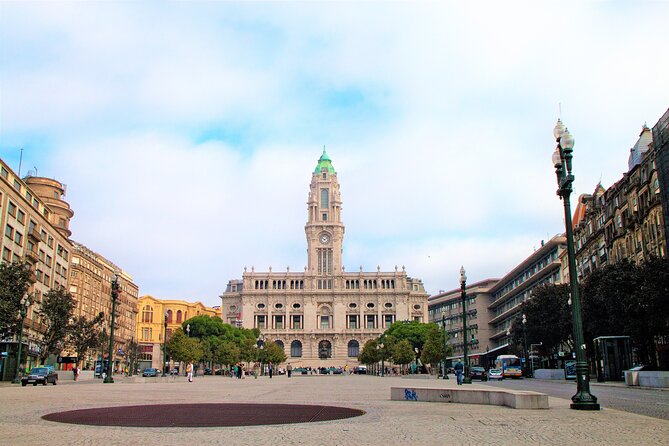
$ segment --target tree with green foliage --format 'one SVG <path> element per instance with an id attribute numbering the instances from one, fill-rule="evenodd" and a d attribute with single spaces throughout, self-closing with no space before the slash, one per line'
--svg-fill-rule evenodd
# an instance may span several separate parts
<path id="1" fill-rule="evenodd" d="M 381 355 L 378 348 L 378 339 L 373 339 L 367 341 L 364 345 L 358 356 L 358 362 L 367 365 L 371 365 L 376 363 L 381 360 Z"/>
<path id="2" fill-rule="evenodd" d="M 429 324 L 433 326 L 429 331 L 421 353 L 420 361 L 424 364 L 431 364 L 434 368 L 444 359 L 444 333 L 437 324 Z M 450 355 L 452 350 L 451 346 L 447 344 L 446 355 Z"/>
<path id="3" fill-rule="evenodd" d="M 571 308 L 568 302 L 570 297 L 570 290 L 569 285 L 564 284 L 560 285 L 543 285 L 535 288 L 532 292 L 531 298 L 522 303 L 517 317 L 511 326 L 512 344 L 516 346 L 516 353 L 524 352 L 524 329 L 526 332 L 528 345 L 542 343 L 541 350 L 554 362 L 553 356 L 566 344 L 573 349 Z M 522 325 L 522 314 L 526 315 L 526 325 Z"/>
<path id="4" fill-rule="evenodd" d="M 172 360 L 182 362 L 191 362 L 199 363 L 204 354 L 201 343 L 199 339 L 186 336 L 181 329 L 176 329 L 171 334 L 170 339 L 167 345 L 167 351 Z"/>
<path id="5" fill-rule="evenodd" d="M 78 316 L 72 323 L 67 335 L 67 341 L 72 347 L 76 353 L 79 362 L 84 361 L 87 355 L 89 350 L 97 347 L 99 343 L 100 327 L 104 319 L 104 313 L 100 312 L 96 317 L 90 320 L 83 316 Z"/>
<path id="6" fill-rule="evenodd" d="M 256 340 L 252 338 L 248 337 L 243 337 L 240 341 L 239 345 L 240 353 L 240 359 L 242 362 L 249 363 L 258 359 L 258 350 Z"/>
<path id="7" fill-rule="evenodd" d="M 584 332 L 588 340 L 601 336 L 630 336 L 639 361 L 646 364 L 657 364 L 656 338 L 669 335 L 669 260 L 652 258 L 640 264 L 624 261 L 595 270 L 583 283 L 583 308 Z"/>
<path id="8" fill-rule="evenodd" d="M 20 321 L 19 309 L 21 300 L 27 293 L 30 287 L 34 282 L 34 278 L 27 263 L 23 262 L 14 262 L 10 263 L 2 262 L 0 265 L 0 338 L 10 337 L 18 333 Z"/>
<path id="9" fill-rule="evenodd" d="M 394 363 L 403 366 L 409 364 L 414 361 L 415 357 L 415 352 L 411 342 L 407 339 L 400 339 L 394 346 L 392 352 L 392 359 Z"/>
<path id="10" fill-rule="evenodd" d="M 276 365 L 280 364 L 286 361 L 287 357 L 285 353 L 283 348 L 274 342 L 268 341 L 264 345 L 264 347 L 260 351 L 259 356 L 259 360 L 263 363 L 267 364 L 267 363 L 271 362 Z"/>
<path id="11" fill-rule="evenodd" d="M 222 341 L 217 344 L 213 353 L 213 359 L 216 364 L 224 365 L 229 367 L 233 364 L 236 364 L 240 359 L 240 351 L 238 346 L 234 342 L 230 341 Z"/>
<path id="12" fill-rule="evenodd" d="M 40 343 L 41 345 L 40 360 L 44 363 L 48 357 L 52 354 L 57 356 L 61 351 L 68 334 L 71 329 L 70 323 L 75 305 L 74 299 L 71 294 L 62 287 L 58 289 L 52 289 L 45 295 L 40 307 L 40 313 L 42 317 L 42 322 L 46 328 Z"/>
<path id="13" fill-rule="evenodd" d="M 421 352 L 426 341 L 429 333 L 434 328 L 434 324 L 430 323 L 422 323 L 415 321 L 399 321 L 394 323 L 383 333 L 384 338 L 391 337 L 397 340 L 397 341 L 406 340 L 410 343 L 412 349 L 417 348 Z"/>

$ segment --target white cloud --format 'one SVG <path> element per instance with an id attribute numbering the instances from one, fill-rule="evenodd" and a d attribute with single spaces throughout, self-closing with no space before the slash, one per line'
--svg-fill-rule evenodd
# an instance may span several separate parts
<path id="1" fill-rule="evenodd" d="M 345 259 L 348 269 L 405 266 L 410 275 L 422 278 L 430 291 L 457 287 L 457 270 L 464 263 L 472 280 L 502 275 L 530 253 L 532 246 L 562 230 L 562 205 L 555 193 L 551 133 L 562 102 L 563 119 L 575 136 L 575 195 L 591 192 L 600 178 L 606 187 L 619 179 L 643 121 L 653 124 L 669 105 L 669 62 L 659 55 L 669 12 L 664 2 L 644 2 L 642 8 L 607 2 L 405 3 L 179 3 L 157 9 L 153 3 L 38 3 L 4 4 L 0 25 L 0 149 L 27 146 L 25 164 L 68 184 L 68 199 L 74 210 L 73 237 L 131 272 L 144 292 L 161 297 L 197 298 L 214 305 L 228 279 L 239 277 L 244 266 L 300 270 L 306 262 L 304 227 L 310 175 L 324 143 L 340 176 L 346 228 Z"/>

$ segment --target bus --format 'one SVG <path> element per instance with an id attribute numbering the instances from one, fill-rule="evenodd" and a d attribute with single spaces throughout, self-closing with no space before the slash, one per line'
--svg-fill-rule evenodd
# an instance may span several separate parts
<path id="1" fill-rule="evenodd" d="M 520 359 L 515 355 L 500 355 L 495 359 L 496 368 L 502 370 L 503 376 L 505 378 L 522 378 L 522 367 Z"/>

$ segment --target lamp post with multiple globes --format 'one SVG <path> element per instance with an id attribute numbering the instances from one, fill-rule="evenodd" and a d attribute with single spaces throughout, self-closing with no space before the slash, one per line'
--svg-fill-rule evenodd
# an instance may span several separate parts
<path id="1" fill-rule="evenodd" d="M 572 313 L 573 335 L 576 351 L 576 358 L 577 392 L 572 398 L 571 408 L 579 410 L 599 410 L 600 406 L 597 402 L 597 398 L 590 393 L 589 382 L 589 372 L 585 352 L 585 346 L 582 323 L 581 306 L 577 278 L 570 203 L 570 198 L 574 177 L 572 173 L 572 153 L 574 145 L 574 139 L 559 118 L 552 132 L 557 144 L 552 159 L 556 172 L 558 187 L 557 194 L 564 203 L 564 215 L 567 243 L 568 267 L 570 283 Z"/>

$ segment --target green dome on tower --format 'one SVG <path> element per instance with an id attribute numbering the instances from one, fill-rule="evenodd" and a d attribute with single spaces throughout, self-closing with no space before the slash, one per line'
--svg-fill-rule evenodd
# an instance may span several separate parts
<path id="1" fill-rule="evenodd" d="M 333 174 L 337 174 L 333 167 L 330 159 L 325 150 L 325 145 L 322 154 L 315 169 L 314 173 L 316 174 L 321 173 L 325 168 L 328 173 Z"/>

